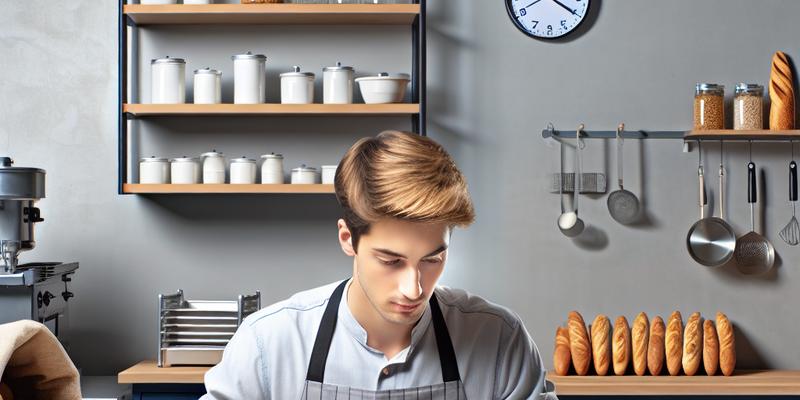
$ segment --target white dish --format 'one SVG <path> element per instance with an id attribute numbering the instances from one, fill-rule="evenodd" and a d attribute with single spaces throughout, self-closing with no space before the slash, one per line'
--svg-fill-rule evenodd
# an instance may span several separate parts
<path id="1" fill-rule="evenodd" d="M 387 73 L 381 73 L 376 76 L 361 77 L 355 80 L 359 85 L 361 93 L 366 104 L 373 104 L 400 103 L 404 99 L 406 88 L 410 80 L 407 74 L 390 75 Z"/>

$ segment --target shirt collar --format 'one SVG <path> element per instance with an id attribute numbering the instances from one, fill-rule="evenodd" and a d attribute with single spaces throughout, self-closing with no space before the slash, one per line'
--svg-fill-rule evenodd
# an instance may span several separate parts
<path id="1" fill-rule="evenodd" d="M 367 343 L 367 332 L 358 322 L 353 315 L 347 303 L 347 295 L 352 279 L 350 279 L 346 285 L 343 296 L 338 308 L 338 320 L 346 329 L 350 335 L 369 351 L 377 353 L 381 352 L 368 346 Z M 403 363 L 411 353 L 427 331 L 432 319 L 430 309 L 430 305 L 426 303 L 426 308 L 417 324 L 412 329 L 410 345 L 395 356 L 391 361 Z"/>

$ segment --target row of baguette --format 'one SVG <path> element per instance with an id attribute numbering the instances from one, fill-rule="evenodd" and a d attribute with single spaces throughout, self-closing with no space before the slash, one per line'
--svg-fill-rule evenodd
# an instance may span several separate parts
<path id="1" fill-rule="evenodd" d="M 649 372 L 653 376 L 661 375 L 665 363 L 669 375 L 676 376 L 682 372 L 689 377 L 697 373 L 702 364 L 707 375 L 715 375 L 718 369 L 727 377 L 735 370 L 736 356 L 733 326 L 725 314 L 717 312 L 715 321 L 707 320 L 703 321 L 699 312 L 692 313 L 684 327 L 680 312 L 676 311 L 671 314 L 666 325 L 660 316 L 656 316 L 651 323 L 644 312 L 638 314 L 631 329 L 623 315 L 617 318 L 612 329 L 609 318 L 604 315 L 598 315 L 588 329 L 580 313 L 573 311 L 569 313 L 567 327 L 559 326 L 556 332 L 554 356 L 554 370 L 557 375 L 569 375 L 571 365 L 577 375 L 588 375 L 592 364 L 597 375 L 607 375 L 612 364 L 614 375 L 625 375 L 632 362 L 634 374 L 642 376 Z"/>

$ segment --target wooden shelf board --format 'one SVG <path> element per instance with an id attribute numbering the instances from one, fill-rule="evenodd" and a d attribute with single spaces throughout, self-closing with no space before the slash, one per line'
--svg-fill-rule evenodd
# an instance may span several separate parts
<path id="1" fill-rule="evenodd" d="M 685 140 L 741 140 L 764 141 L 773 141 L 800 140 L 800 130 L 785 130 L 781 131 L 773 130 L 694 130 L 688 132 L 684 137 Z"/>
<path id="2" fill-rule="evenodd" d="M 199 384 L 204 382 L 204 374 L 211 368 L 208 366 L 198 366 L 178 367 L 158 368 L 156 361 L 143 361 L 123 371 L 118 374 L 118 384 L 146 384 L 151 383 L 180 384 Z"/>
<path id="3" fill-rule="evenodd" d="M 332 184 L 132 184 L 128 183 L 123 185 L 123 193 L 134 194 L 334 194 L 334 188 Z"/>
<path id="4" fill-rule="evenodd" d="M 122 111 L 138 117 L 163 116 L 227 116 L 292 115 L 326 115 L 330 116 L 337 115 L 368 115 L 385 116 L 418 114 L 420 109 L 419 104 L 396 103 L 394 104 L 124 104 Z"/>
<path id="5" fill-rule="evenodd" d="M 550 373 L 547 378 L 554 382 L 557 395 L 595 395 L 608 396 L 631 395 L 787 395 L 800 395 L 800 371 L 778 370 L 741 370 L 728 377 L 722 376 L 617 376 L 560 376 Z"/>
<path id="6" fill-rule="evenodd" d="M 224 4 L 202 5 L 152 5 L 130 4 L 124 6 L 123 12 L 139 25 L 158 24 L 324 24 L 372 25 L 411 25 L 420 12 L 420 4 Z"/>

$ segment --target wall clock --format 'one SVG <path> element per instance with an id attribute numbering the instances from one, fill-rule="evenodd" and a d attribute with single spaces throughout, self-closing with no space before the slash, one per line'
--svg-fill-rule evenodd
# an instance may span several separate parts
<path id="1" fill-rule="evenodd" d="M 562 37 L 575 30 L 583 21 L 587 15 L 589 7 L 589 0 L 505 0 L 507 13 L 517 28 L 529 36 L 542 39 L 554 39 Z"/>

